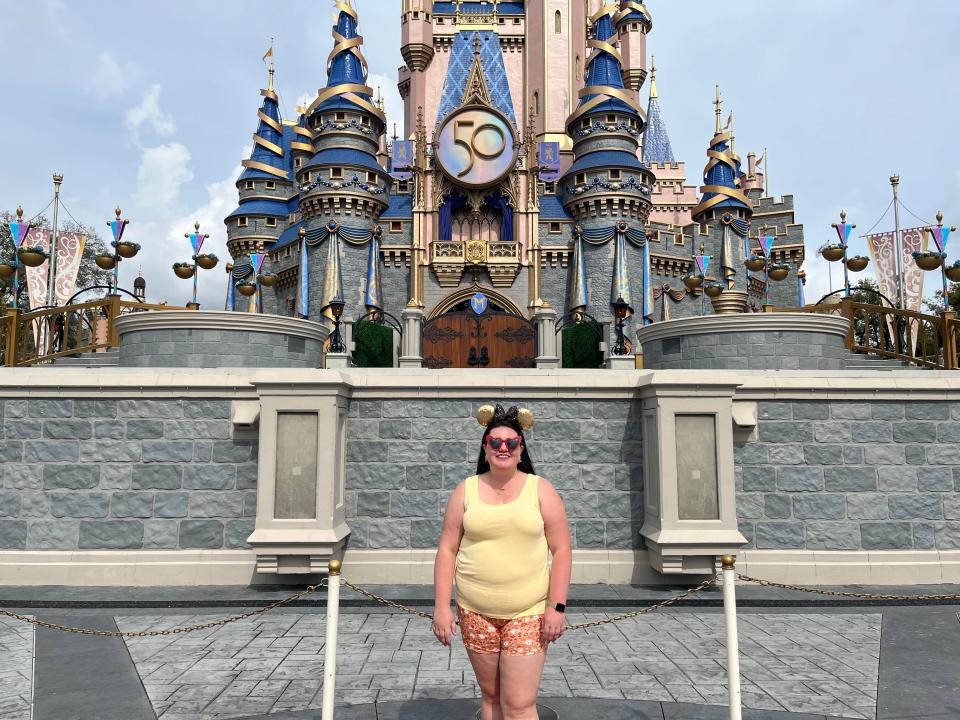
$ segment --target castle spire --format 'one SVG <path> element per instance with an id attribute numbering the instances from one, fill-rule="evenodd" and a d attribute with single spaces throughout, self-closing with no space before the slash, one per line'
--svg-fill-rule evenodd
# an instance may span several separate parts
<path id="1" fill-rule="evenodd" d="M 267 86 L 259 91 L 264 100 L 257 114 L 259 121 L 257 129 L 252 137 L 254 144 L 250 159 L 242 161 L 245 170 L 240 179 L 243 180 L 255 178 L 279 178 L 283 180 L 290 180 L 286 165 L 283 144 L 283 129 L 279 109 L 279 99 L 274 87 L 274 77 L 275 71 L 272 58 L 272 44 L 264 58 L 270 57 Z"/>
<path id="2" fill-rule="evenodd" d="M 337 22 L 331 32 L 334 41 L 334 45 L 327 58 L 328 81 L 326 87 L 320 90 L 317 97 L 308 109 L 308 114 L 313 114 L 320 106 L 329 107 L 340 102 L 339 108 L 345 103 L 366 111 L 378 118 L 386 126 L 385 116 L 375 103 L 373 89 L 367 85 L 368 69 L 367 62 L 361 50 L 364 38 L 357 33 L 358 15 L 348 0 L 334 0 L 335 7 L 339 12 Z"/>
<path id="3" fill-rule="evenodd" d="M 691 215 L 695 222 L 705 222 L 714 210 L 730 210 L 742 218 L 747 219 L 752 215 L 751 203 L 741 188 L 741 160 L 733 150 L 732 123 L 732 112 L 725 126 L 721 126 L 721 112 L 722 101 L 718 85 L 714 102 L 716 119 L 715 132 L 707 152 L 709 160 L 704 169 L 704 184 L 700 189 L 703 194 L 700 202 Z"/>
<path id="4" fill-rule="evenodd" d="M 642 158 L 643 162 L 648 165 L 653 163 L 664 164 L 672 164 L 676 162 L 672 149 L 665 122 L 659 101 L 656 84 L 656 67 L 652 57 L 650 79 L 651 77 L 650 93 L 647 112 L 647 124 L 644 135 Z"/>

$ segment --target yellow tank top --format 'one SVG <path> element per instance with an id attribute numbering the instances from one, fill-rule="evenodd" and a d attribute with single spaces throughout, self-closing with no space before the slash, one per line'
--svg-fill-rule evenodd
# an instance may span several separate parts
<path id="1" fill-rule="evenodd" d="M 465 486 L 465 509 L 463 521 L 464 532 L 457 558 L 455 574 L 457 601 L 463 608 L 489 617 L 510 619 L 544 613 L 549 586 L 549 576 L 547 564 L 548 547 L 539 505 L 539 476 L 529 474 L 517 499 L 509 503 L 499 505 L 482 502 L 479 497 L 478 476 L 467 478 Z"/>

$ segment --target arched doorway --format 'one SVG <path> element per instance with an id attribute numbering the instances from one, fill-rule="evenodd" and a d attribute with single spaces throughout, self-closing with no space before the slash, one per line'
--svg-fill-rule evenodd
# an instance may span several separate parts
<path id="1" fill-rule="evenodd" d="M 470 291 L 456 294 L 438 304 L 436 315 L 425 323 L 422 334 L 423 367 L 434 369 L 453 368 L 533 368 L 536 355 L 536 329 L 532 323 L 520 315 L 506 298 L 486 290 L 474 288 Z"/>

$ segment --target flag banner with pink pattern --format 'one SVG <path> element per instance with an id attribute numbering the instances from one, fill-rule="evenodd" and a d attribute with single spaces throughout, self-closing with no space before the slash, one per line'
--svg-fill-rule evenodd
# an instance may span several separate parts
<path id="1" fill-rule="evenodd" d="M 55 292 L 53 300 L 55 305 L 64 305 L 74 294 L 76 287 L 76 281 L 87 237 L 82 233 L 57 233 L 57 272 Z M 47 302 L 50 260 L 37 267 L 25 267 L 29 303 L 32 310 L 45 306 Z M 46 252 L 50 253 L 51 233 L 50 229 L 31 228 L 24 242 L 25 245 L 41 247 Z M 34 336 L 38 350 L 46 347 L 46 325 L 38 322 L 33 325 Z"/>
<path id="2" fill-rule="evenodd" d="M 47 304 L 47 290 L 49 265 L 49 260 L 37 267 L 25 267 L 29 305 L 32 310 Z M 49 255 L 51 240 L 51 233 L 50 229 L 31 228 L 22 244 L 41 248 Z"/>
<path id="3" fill-rule="evenodd" d="M 76 291 L 76 283 L 87 238 L 84 233 L 58 233 L 57 240 L 57 271 L 55 291 L 55 304 L 64 306 Z"/>
<path id="4" fill-rule="evenodd" d="M 913 252 L 925 249 L 924 228 L 901 229 L 902 249 L 901 267 L 903 271 L 904 291 L 903 302 L 905 309 L 920 312 L 922 303 L 924 272 L 917 266 L 912 257 Z M 894 231 L 866 236 L 867 244 L 874 262 L 874 271 L 880 292 L 896 304 L 898 289 Z M 888 320 L 888 328 L 893 336 L 893 323 Z M 916 343 L 916 326 L 912 334 Z"/>

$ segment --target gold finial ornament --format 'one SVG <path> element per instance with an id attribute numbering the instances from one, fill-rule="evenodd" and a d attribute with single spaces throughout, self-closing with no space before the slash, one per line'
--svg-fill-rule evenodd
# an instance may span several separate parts
<path id="1" fill-rule="evenodd" d="M 527 408 L 519 408 L 517 414 L 518 423 L 523 431 L 528 431 L 534 426 L 535 420 L 533 412 Z"/>
<path id="2" fill-rule="evenodd" d="M 115 213 L 117 220 L 119 220 L 122 212 L 118 205 L 115 209 Z"/>
<path id="3" fill-rule="evenodd" d="M 17 211 L 16 209 L 17 221 L 22 223 L 22 219 L 24 211 L 22 207 L 23 206 L 18 206 Z"/>
<path id="4" fill-rule="evenodd" d="M 341 571 L 342 565 L 341 560 L 331 559 L 328 564 L 328 574 L 333 575 L 339 575 Z"/>
<path id="5" fill-rule="evenodd" d="M 199 232 L 199 229 L 200 225 L 198 221 L 195 221 L 194 227 L 196 232 Z"/>
<path id="6" fill-rule="evenodd" d="M 936 217 L 938 224 L 938 226 L 942 226 L 943 215 L 942 210 L 938 210 Z"/>
<path id="7" fill-rule="evenodd" d="M 721 112 L 722 100 L 719 85 L 716 85 L 716 98 L 713 104 L 715 105 L 716 123 L 716 133 L 718 134 L 722 131 L 721 124 Z"/>
<path id="8" fill-rule="evenodd" d="M 846 218 L 846 214 L 845 210 L 841 210 L 840 216 L 841 220 L 841 223 L 845 223 Z"/>
<path id="9" fill-rule="evenodd" d="M 486 404 L 481 406 L 476 412 L 475 417 L 478 423 L 483 426 L 487 426 L 492 420 L 494 416 L 495 410 L 493 405 Z"/>
<path id="10" fill-rule="evenodd" d="M 649 98 L 657 98 L 658 96 L 656 84 L 656 71 L 655 60 L 653 56 L 651 56 L 650 84 L 650 89 Z"/>
<path id="11" fill-rule="evenodd" d="M 301 226 L 298 231 L 298 236 L 302 241 L 305 236 L 306 232 L 305 228 Z"/>
<path id="12" fill-rule="evenodd" d="M 723 569 L 733 569 L 735 565 L 736 558 L 732 555 L 725 555 L 721 557 L 721 562 Z"/>

